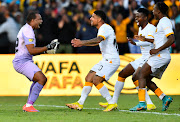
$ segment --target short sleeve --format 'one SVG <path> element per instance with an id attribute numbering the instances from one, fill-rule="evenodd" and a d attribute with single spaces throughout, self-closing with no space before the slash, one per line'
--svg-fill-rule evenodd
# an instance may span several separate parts
<path id="1" fill-rule="evenodd" d="M 35 46 L 35 42 L 34 33 L 30 32 L 29 33 L 26 31 L 25 30 L 22 34 L 25 44 L 25 45 L 34 44 Z"/>
<path id="2" fill-rule="evenodd" d="M 117 25 L 116 22 L 117 21 L 113 19 L 111 22 L 112 25 L 115 26 Z"/>
<path id="3" fill-rule="evenodd" d="M 147 36 L 146 38 L 150 39 L 154 39 L 154 36 L 156 28 L 155 27 L 151 27 L 148 31 Z"/>
<path id="4" fill-rule="evenodd" d="M 172 34 L 174 34 L 172 27 L 171 21 L 166 20 L 168 21 L 163 21 L 161 25 L 164 32 L 166 36 L 167 37 Z"/>
<path id="5" fill-rule="evenodd" d="M 104 40 L 108 37 L 110 33 L 108 33 L 108 30 L 106 26 L 104 26 L 100 28 L 99 28 L 97 37 L 98 36 L 100 36 L 104 38 Z"/>
<path id="6" fill-rule="evenodd" d="M 124 24 L 128 24 L 132 21 L 128 18 L 130 17 L 125 18 L 122 22 Z"/>

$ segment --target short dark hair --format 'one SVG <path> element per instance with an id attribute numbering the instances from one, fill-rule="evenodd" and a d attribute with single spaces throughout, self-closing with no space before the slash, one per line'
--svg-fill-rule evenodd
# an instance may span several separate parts
<path id="1" fill-rule="evenodd" d="M 40 14 L 36 11 L 31 11 L 33 12 L 28 13 L 26 20 L 27 23 L 30 23 L 32 19 L 35 19 L 36 18 L 36 14 Z"/>
<path id="2" fill-rule="evenodd" d="M 97 10 L 93 13 L 100 17 L 103 21 L 106 21 L 106 14 L 101 10 Z"/>
<path id="3" fill-rule="evenodd" d="M 156 4 L 157 8 L 159 9 L 162 14 L 167 15 L 167 14 L 169 7 L 163 2 L 159 2 L 157 3 Z"/>
<path id="4" fill-rule="evenodd" d="M 145 8 L 140 8 L 136 11 L 140 13 L 141 13 L 147 17 L 148 17 L 149 13 L 149 11 Z"/>

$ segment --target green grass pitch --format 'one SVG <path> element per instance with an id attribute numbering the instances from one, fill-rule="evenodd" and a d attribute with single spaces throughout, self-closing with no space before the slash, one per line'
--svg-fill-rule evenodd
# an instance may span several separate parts
<path id="1" fill-rule="evenodd" d="M 173 101 L 170 106 L 168 110 L 164 112 L 161 111 L 162 105 L 162 101 L 161 101 L 155 96 L 154 95 L 150 96 L 153 102 L 156 106 L 157 108 L 156 110 L 136 112 L 129 112 L 128 110 L 132 107 L 133 107 L 138 104 L 138 99 L 137 94 L 129 95 L 125 94 L 121 94 L 119 98 L 118 105 L 118 110 L 113 111 L 109 112 L 102 112 L 103 108 L 102 108 L 97 104 L 100 102 L 105 102 L 104 98 L 100 96 L 89 96 L 86 101 L 84 105 L 84 109 L 81 111 L 70 109 L 65 106 L 66 103 L 76 102 L 79 98 L 79 96 L 57 96 L 53 97 L 47 96 L 40 96 L 37 100 L 35 104 L 35 108 L 39 110 L 41 112 L 35 113 L 22 112 L 22 106 L 26 103 L 27 97 L 0 97 L 0 122 L 5 121 L 7 122 L 12 121 L 18 121 L 16 122 L 23 121 L 36 121 L 40 122 L 53 121 L 62 121 L 62 122 L 66 121 L 80 122 L 78 121 L 86 122 L 84 121 L 90 122 L 94 121 L 95 122 L 99 121 L 106 122 L 123 121 L 127 122 L 128 121 L 139 122 L 143 121 L 158 122 L 156 121 L 179 122 L 180 120 L 180 96 L 171 96 L 173 97 Z"/>

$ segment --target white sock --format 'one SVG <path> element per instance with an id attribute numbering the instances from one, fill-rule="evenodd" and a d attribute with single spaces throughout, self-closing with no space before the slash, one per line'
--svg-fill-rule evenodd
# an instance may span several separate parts
<path id="1" fill-rule="evenodd" d="M 147 89 L 145 95 L 146 99 L 146 103 L 149 104 L 153 104 L 151 100 L 149 94 L 148 96 Z"/>
<path id="2" fill-rule="evenodd" d="M 31 104 L 26 103 L 26 107 L 29 107 L 33 105 Z"/>
<path id="3" fill-rule="evenodd" d="M 99 91 L 104 98 L 106 99 L 109 104 L 113 104 L 113 101 L 110 94 L 109 93 L 109 92 L 106 86 L 105 85 L 100 89 L 99 90 Z"/>
<path id="4" fill-rule="evenodd" d="M 164 100 L 162 99 L 166 96 L 163 92 L 159 97 L 160 100 Z"/>
<path id="5" fill-rule="evenodd" d="M 145 95 L 146 103 L 149 104 L 153 104 L 153 103 L 150 98 L 147 92 L 147 89 Z M 138 91 L 139 87 L 139 86 L 137 86 L 136 88 Z"/>
<path id="6" fill-rule="evenodd" d="M 92 87 L 90 86 L 84 86 L 82 91 L 80 99 L 78 101 L 79 104 L 83 105 L 88 95 L 91 91 Z"/>
<path id="7" fill-rule="evenodd" d="M 115 85 L 115 89 L 113 97 L 113 102 L 116 103 L 117 103 L 119 96 L 124 86 L 124 82 L 119 81 L 117 80 Z"/>

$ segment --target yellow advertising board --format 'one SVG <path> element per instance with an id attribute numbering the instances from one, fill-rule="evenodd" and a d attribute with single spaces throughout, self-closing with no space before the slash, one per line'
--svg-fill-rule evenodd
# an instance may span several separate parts
<path id="1" fill-rule="evenodd" d="M 45 54 L 43 55 L 35 56 L 34 61 L 39 67 L 46 76 L 48 80 L 42 91 L 40 95 L 45 96 L 67 96 L 80 95 L 84 84 L 86 75 L 95 64 L 99 62 L 102 58 L 101 54 L 59 54 L 51 55 Z M 5 55 L 1 54 L 0 57 L 0 68 L 1 66 L 0 75 L 0 96 L 28 96 L 29 90 L 31 83 L 25 76 L 16 72 L 13 67 L 12 62 L 14 55 Z M 154 77 L 153 81 L 163 90 L 165 94 L 172 95 L 180 95 L 180 62 L 179 64 L 180 58 L 180 54 L 172 54 L 172 60 L 164 74 L 161 80 L 155 79 Z M 111 95 L 113 95 L 114 87 L 118 74 L 118 72 L 122 70 L 128 63 L 140 57 L 140 54 L 127 54 L 124 56 L 120 56 L 121 63 L 119 68 L 115 74 L 111 77 L 109 81 L 104 83 L 109 89 Z M 134 93 L 138 93 L 132 81 L 131 76 L 126 79 L 124 88 L 121 93 L 127 93 L 129 94 Z M 93 86 L 93 88 L 90 95 L 100 95 L 99 91 Z M 149 94 L 155 94 L 149 90 Z"/>

